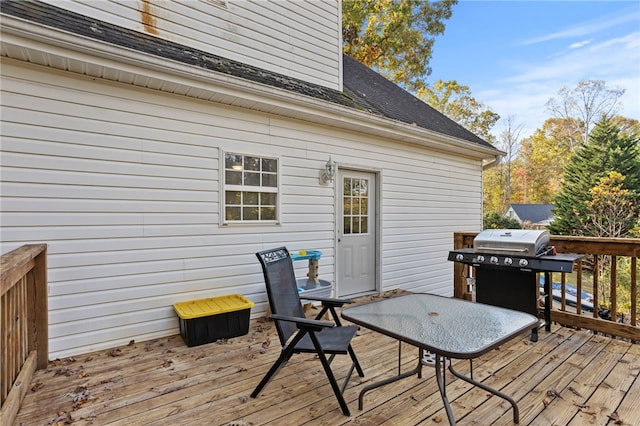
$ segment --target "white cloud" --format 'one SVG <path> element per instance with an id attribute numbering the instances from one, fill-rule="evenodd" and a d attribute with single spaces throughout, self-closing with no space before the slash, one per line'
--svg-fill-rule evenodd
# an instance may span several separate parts
<path id="1" fill-rule="evenodd" d="M 570 45 L 569 44 L 569 49 L 575 49 L 586 46 L 586 45 L 590 44 L 592 40 L 585 40 L 583 41 L 574 43 Z"/>
<path id="2" fill-rule="evenodd" d="M 561 31 L 555 32 L 520 42 L 521 45 L 530 45 L 555 40 L 579 37 L 592 34 L 596 32 L 605 30 L 625 24 L 637 21 L 637 6 L 616 13 L 600 17 L 596 20 L 587 21 Z"/>
<path id="3" fill-rule="evenodd" d="M 634 32 L 623 36 L 585 45 L 580 49 L 571 49 L 545 60 L 535 57 L 517 62 L 512 61 L 508 65 L 511 69 L 510 75 L 500 83 L 499 89 L 477 93 L 476 98 L 481 100 L 504 119 L 512 115 L 516 124 L 523 124 L 522 138 L 529 136 L 551 116 L 545 105 L 549 99 L 557 96 L 557 92 L 563 87 L 572 88 L 581 80 L 604 80 L 608 88 L 625 88 L 625 93 L 620 99 L 623 105 L 620 113 L 628 118 L 640 119 L 640 32 Z M 500 123 L 494 127 L 494 135 L 499 133 Z"/>

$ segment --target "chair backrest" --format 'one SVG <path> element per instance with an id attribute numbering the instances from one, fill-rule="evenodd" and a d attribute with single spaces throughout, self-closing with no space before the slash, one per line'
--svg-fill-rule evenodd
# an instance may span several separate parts
<path id="1" fill-rule="evenodd" d="M 292 260 L 288 251 L 285 247 L 279 247 L 274 249 L 263 251 L 256 253 L 262 267 L 269 302 L 272 313 L 294 317 L 305 318 L 304 311 L 300 300 Z M 284 346 L 291 336 L 298 330 L 294 323 L 285 321 L 276 321 L 275 323 L 282 346 Z"/>

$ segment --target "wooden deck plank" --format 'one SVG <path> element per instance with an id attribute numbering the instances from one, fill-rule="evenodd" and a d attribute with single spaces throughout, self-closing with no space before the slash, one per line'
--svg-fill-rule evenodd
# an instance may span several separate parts
<path id="1" fill-rule="evenodd" d="M 233 374 L 237 368 L 238 361 L 242 359 L 242 354 L 232 351 L 216 355 L 216 361 L 235 360 L 221 372 L 220 367 L 211 369 L 211 362 L 207 357 L 202 355 L 203 348 L 187 348 L 180 345 L 168 352 L 160 349 L 155 356 L 153 351 L 150 356 L 141 355 L 135 359 L 128 359 L 136 365 L 129 367 L 123 367 L 122 363 L 127 362 L 127 358 L 120 359 L 104 360 L 102 364 L 109 364 L 110 368 L 98 367 L 99 373 L 87 376 L 86 386 L 91 388 L 93 394 L 100 394 L 111 395 L 108 400 L 102 400 L 100 406 L 92 406 L 90 410 L 85 407 L 75 411 L 73 418 L 78 419 L 87 418 L 109 413 L 108 417 L 114 420 L 118 418 L 110 412 L 124 406 L 130 408 L 134 403 L 170 393 L 172 388 L 175 392 L 183 385 L 179 379 L 180 375 L 186 375 L 189 385 L 198 384 L 200 379 L 199 371 L 208 374 Z M 198 363 L 203 364 L 198 367 Z"/>
<path id="2" fill-rule="evenodd" d="M 294 356 L 286 367 L 281 370 L 267 385 L 256 400 L 251 399 L 250 409 L 245 410 L 249 404 L 239 404 L 232 402 L 220 407 L 216 404 L 211 407 L 217 409 L 218 417 L 222 422 L 231 416 L 230 420 L 247 411 L 246 417 L 242 421 L 253 422 L 252 416 L 257 416 L 260 421 L 274 421 L 279 418 L 288 416 L 292 412 L 303 410 L 313 401 L 316 406 L 321 398 L 327 406 L 327 411 L 336 410 L 340 413 L 336 399 L 330 387 L 319 360 L 313 356 L 304 354 Z M 369 359 L 379 358 L 388 348 L 383 346 L 367 351 L 363 351 L 358 342 L 368 343 L 371 339 L 355 338 L 354 343 L 354 349 L 359 356 L 360 362 L 366 365 Z M 346 356 L 336 358 L 333 364 L 334 373 L 339 382 L 343 379 L 350 364 L 350 359 Z M 245 390 L 247 399 L 263 375 L 279 355 L 279 348 L 268 356 L 269 362 L 260 371 L 260 375 L 253 380 Z M 354 373 L 350 382 L 350 388 L 362 380 Z M 190 410 L 189 416 L 200 416 L 198 410 Z M 365 369 L 366 380 L 372 376 L 372 371 Z M 183 420 L 180 416 L 174 416 L 171 420 L 178 421 Z M 273 395 L 277 395 L 265 401 L 264 395 Z M 254 410 L 262 404 L 266 405 L 264 409 Z"/>
<path id="3" fill-rule="evenodd" d="M 474 361 L 473 365 L 474 379 L 481 382 L 485 381 L 504 365 L 509 363 L 518 357 L 518 353 L 528 344 L 528 335 L 524 335 L 513 341 L 511 345 L 505 345 L 485 355 Z M 433 410 L 424 410 L 422 404 L 411 407 L 405 406 L 397 409 L 397 415 L 415 424 L 432 419 L 443 421 L 447 419 L 439 393 L 434 375 L 430 375 L 431 384 L 427 389 L 428 395 L 433 401 Z M 475 400 L 475 394 L 469 398 L 470 392 L 474 387 L 449 373 L 447 373 L 447 397 L 453 401 L 452 408 L 454 415 L 458 420 L 461 412 L 465 412 L 470 407 L 474 407 L 481 404 Z M 469 375 L 469 363 L 465 360 L 454 360 L 454 367 L 461 373 Z M 483 391 L 480 400 L 486 400 L 487 394 Z M 394 424 L 393 418 L 388 424 Z M 544 338 L 538 343 L 543 344 Z"/>
<path id="4" fill-rule="evenodd" d="M 36 372 L 14 425 L 37 426 L 49 424 L 55 419 L 75 425 L 271 425 L 283 424 L 314 425 L 435 425 L 447 423 L 432 367 L 423 367 L 423 378 L 412 377 L 366 393 L 363 411 L 358 410 L 358 394 L 365 385 L 397 374 L 397 341 L 363 328 L 352 342 L 365 372 L 364 378 L 353 375 L 344 395 L 352 416 L 343 416 L 318 360 L 310 355 L 295 355 L 255 399 L 248 397 L 281 350 L 271 321 L 251 320 L 249 335 L 188 349 L 179 336 L 139 343 L 49 363 L 49 368 Z M 615 424 L 606 416 L 615 411 L 624 424 L 640 424 L 640 352 L 639 345 L 553 325 L 552 333 L 541 332 L 539 342 L 533 343 L 524 335 L 474 361 L 474 377 L 518 400 L 522 425 Z M 510 404 L 447 374 L 447 394 L 460 425 L 513 425 Z M 403 344 L 402 369 L 412 369 L 417 361 L 417 349 Z M 336 357 L 333 365 L 338 382 L 347 372 L 349 357 Z M 601 406 L 608 404 L 611 409 L 594 415 L 583 413 L 582 403 Z M 468 373 L 468 361 L 453 360 L 459 372 Z M 560 395 L 549 399 L 547 391 L 554 389 Z"/>
<path id="5" fill-rule="evenodd" d="M 535 344 L 536 352 L 544 351 L 539 357 L 528 356 L 524 353 L 506 368 L 488 379 L 485 383 L 491 387 L 499 389 L 517 401 L 523 398 L 529 393 L 534 391 L 544 377 L 547 377 L 568 354 L 572 353 L 584 343 L 585 338 L 569 338 L 570 331 L 562 328 L 553 332 L 544 342 L 549 342 L 549 347 Z M 512 422 L 513 417 L 510 404 L 499 398 L 489 398 L 487 402 L 475 407 L 463 420 L 473 423 L 483 424 L 490 424 L 502 417 Z M 475 387 L 471 392 L 476 395 L 484 395 L 486 400 L 487 393 Z"/>
<path id="6" fill-rule="evenodd" d="M 565 376 L 560 378 L 563 382 L 563 387 L 555 383 L 552 388 L 558 394 L 544 395 L 542 407 L 538 406 L 540 411 L 530 425 L 568 424 L 586 404 L 587 400 L 597 387 L 597 383 L 601 382 L 611 371 L 623 354 L 614 351 L 606 350 L 608 342 L 606 338 L 599 336 L 593 336 L 583 348 L 585 350 L 570 359 L 565 363 L 580 369 L 577 374 L 571 377 L 569 383 L 564 383 Z"/>
<path id="7" fill-rule="evenodd" d="M 623 357 L 619 357 L 615 365 L 607 375 L 598 385 L 596 389 L 586 402 L 585 405 L 568 424 L 573 426 L 589 424 L 606 424 L 611 421 L 614 425 L 618 416 L 616 411 L 623 401 L 634 381 L 638 380 L 637 371 L 635 374 L 629 367 L 630 362 L 638 363 L 638 354 L 634 353 L 630 357 L 623 361 Z M 626 354 L 628 346 L 616 340 L 609 342 L 608 347 L 612 352 L 619 353 L 624 351 Z"/>
<path id="8" fill-rule="evenodd" d="M 640 345 L 636 344 L 631 346 L 623 358 L 621 362 L 627 362 L 629 367 L 629 372 L 631 376 L 635 376 L 631 385 L 627 392 L 625 397 L 616 411 L 620 420 L 623 424 L 640 425 L 640 378 L 639 374 L 640 368 Z"/>

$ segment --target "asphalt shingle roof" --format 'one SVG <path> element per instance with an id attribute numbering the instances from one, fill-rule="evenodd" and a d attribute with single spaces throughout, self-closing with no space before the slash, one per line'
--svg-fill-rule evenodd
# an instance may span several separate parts
<path id="1" fill-rule="evenodd" d="M 400 87 L 349 56 L 343 56 L 343 79 L 344 91 L 342 92 L 229 59 L 163 39 L 121 27 L 48 4 L 37 1 L 11 0 L 1 0 L 0 9 L 2 13 L 90 38 L 187 64 L 253 81 L 363 111 L 406 123 L 488 147 L 493 146 L 456 123 Z"/>
<path id="2" fill-rule="evenodd" d="M 529 221 L 533 223 L 538 223 L 546 221 L 550 219 L 554 216 L 552 211 L 555 206 L 552 204 L 511 204 L 511 206 L 522 222 L 523 221 Z"/>
<path id="3" fill-rule="evenodd" d="M 358 104 L 366 107 L 372 111 L 386 117 L 414 125 L 440 133 L 483 145 L 492 146 L 487 142 L 458 124 L 413 95 L 356 60 L 343 54 L 343 83 L 345 93 L 356 100 Z"/>

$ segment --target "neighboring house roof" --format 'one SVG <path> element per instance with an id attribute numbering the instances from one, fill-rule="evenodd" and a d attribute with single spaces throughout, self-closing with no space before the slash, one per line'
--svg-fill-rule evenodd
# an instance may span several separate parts
<path id="1" fill-rule="evenodd" d="M 521 222 L 530 222 L 534 224 L 541 223 L 549 223 L 553 217 L 553 212 L 554 204 L 511 204 L 510 207 L 518 217 Z"/>
<path id="2" fill-rule="evenodd" d="M 373 114 L 409 124 L 442 134 L 471 142 L 489 148 L 494 148 L 491 144 L 466 129 L 398 86 L 352 58 L 345 55 L 343 59 L 343 92 L 228 59 L 206 52 L 98 20 L 44 3 L 9 0 L 3 0 L 0 4 L 1 12 L 13 16 L 89 38 L 106 42 L 149 54 L 279 88 Z"/>

